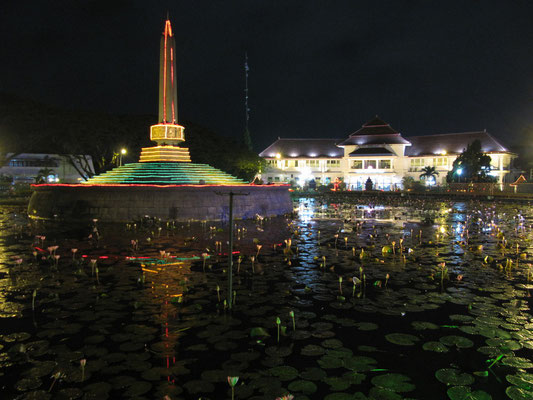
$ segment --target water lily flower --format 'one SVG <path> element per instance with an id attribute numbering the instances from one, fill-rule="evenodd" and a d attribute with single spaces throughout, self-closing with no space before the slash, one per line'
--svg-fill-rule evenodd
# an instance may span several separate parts
<path id="1" fill-rule="evenodd" d="M 239 377 L 238 376 L 234 377 L 232 377 L 228 376 L 227 379 L 230 386 L 233 387 L 236 385 L 239 379 Z"/>

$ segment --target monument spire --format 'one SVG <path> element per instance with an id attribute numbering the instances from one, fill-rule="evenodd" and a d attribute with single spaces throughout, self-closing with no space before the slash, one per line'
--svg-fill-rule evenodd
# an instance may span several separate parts
<path id="1" fill-rule="evenodd" d="M 143 148 L 141 153 L 140 162 L 190 162 L 190 156 L 187 148 L 179 147 L 179 144 L 185 140 L 184 133 L 184 127 L 178 124 L 177 99 L 176 61 L 175 50 L 175 40 L 168 14 L 160 42 L 159 98 L 159 103 L 158 124 L 150 126 L 150 139 L 157 143 L 157 147 Z"/>
<path id="2" fill-rule="evenodd" d="M 175 48 L 175 42 L 170 21 L 167 17 L 163 34 L 160 43 L 160 66 L 159 89 L 159 122 L 177 124 L 177 92 L 176 71 Z"/>

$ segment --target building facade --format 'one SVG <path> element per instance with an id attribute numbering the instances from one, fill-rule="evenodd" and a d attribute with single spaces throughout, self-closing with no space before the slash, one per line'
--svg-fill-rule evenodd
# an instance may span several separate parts
<path id="1" fill-rule="evenodd" d="M 0 173 L 4 178 L 4 180 L 9 180 L 15 183 L 35 183 L 38 176 L 41 176 L 48 183 L 80 183 L 83 179 L 79 171 L 84 171 L 80 161 L 74 160 L 73 162 L 77 163 L 76 167 L 64 156 L 56 154 L 26 153 L 21 153 L 10 158 L 6 165 L 0 167 Z M 83 156 L 84 163 L 88 165 L 84 166 L 94 172 L 92 160 L 91 156 Z"/>
<path id="2" fill-rule="evenodd" d="M 393 190 L 401 188 L 403 178 L 409 176 L 419 181 L 423 167 L 434 167 L 438 173 L 435 180 L 432 184 L 441 185 L 446 183 L 446 174 L 451 170 L 454 161 L 470 143 L 476 140 L 481 142 L 482 151 L 491 157 L 491 173 L 500 184 L 510 179 L 511 163 L 516 156 L 485 131 L 404 137 L 387 123 L 377 117 L 362 125 L 361 129 L 353 133 L 347 139 L 279 139 L 259 154 L 267 161 L 267 166 L 260 176 L 264 182 L 292 182 L 302 185 L 312 180 L 319 184 L 328 184 L 342 179 L 350 190 L 363 190 L 368 177 L 372 180 L 375 189 L 384 190 Z"/>

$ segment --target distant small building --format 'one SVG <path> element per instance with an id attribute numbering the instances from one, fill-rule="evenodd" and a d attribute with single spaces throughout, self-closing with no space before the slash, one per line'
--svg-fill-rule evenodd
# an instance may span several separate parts
<path id="1" fill-rule="evenodd" d="M 15 183 L 35 183 L 38 176 L 43 175 L 44 180 L 49 183 L 79 183 L 84 180 L 79 171 L 83 170 L 78 160 L 76 163 L 77 168 L 69 161 L 68 157 L 56 154 L 26 153 L 21 153 L 14 156 L 2 167 L 0 167 L 0 174 L 4 180 L 11 180 Z M 90 156 L 83 157 L 87 162 L 90 170 L 94 172 L 93 162 Z"/>
<path id="2" fill-rule="evenodd" d="M 470 143 L 478 139 L 481 143 L 482 151 L 491 157 L 491 173 L 498 183 L 511 182 L 511 162 L 516 156 L 485 131 L 404 137 L 387 123 L 376 117 L 345 139 L 286 139 L 280 138 L 259 154 L 267 163 L 267 168 L 261 172 L 261 179 L 266 182 L 291 182 L 303 184 L 312 180 L 320 184 L 331 184 L 338 178 L 344 181 L 348 189 L 362 190 L 370 177 L 376 190 L 394 190 L 401 187 L 403 178 L 409 176 L 418 181 L 423 168 L 429 166 L 435 168 L 438 173 L 435 184 L 445 184 L 447 172 L 451 170 L 454 161 Z"/>

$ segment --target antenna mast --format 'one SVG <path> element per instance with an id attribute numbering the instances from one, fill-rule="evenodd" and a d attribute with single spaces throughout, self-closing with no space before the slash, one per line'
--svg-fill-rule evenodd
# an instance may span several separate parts
<path id="1" fill-rule="evenodd" d="M 249 71 L 248 60 L 247 51 L 245 54 L 245 62 L 244 66 L 245 72 L 245 131 L 249 131 L 249 115 L 250 109 L 248 103 L 248 75 Z"/>

